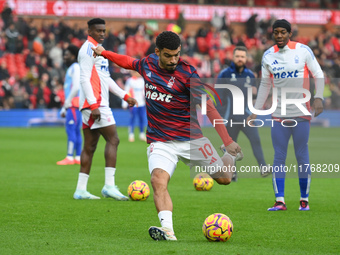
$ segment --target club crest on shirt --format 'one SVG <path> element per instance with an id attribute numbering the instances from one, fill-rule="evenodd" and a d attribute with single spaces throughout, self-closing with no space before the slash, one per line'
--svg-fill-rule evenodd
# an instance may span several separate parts
<path id="1" fill-rule="evenodd" d="M 246 82 L 244 83 L 244 87 L 251 87 L 251 83 L 250 85 L 251 81 L 251 80 L 250 76 L 247 76 L 246 78 Z"/>
<path id="2" fill-rule="evenodd" d="M 297 65 L 299 62 L 299 57 L 296 55 L 295 54 L 294 60 Z"/>
<path id="3" fill-rule="evenodd" d="M 173 87 L 171 86 L 173 86 L 175 81 L 175 77 L 173 76 L 171 76 L 170 80 L 168 82 L 167 86 L 171 88 Z"/>
<path id="4" fill-rule="evenodd" d="M 237 74 L 233 73 L 231 75 L 230 81 L 237 81 L 236 75 Z"/>

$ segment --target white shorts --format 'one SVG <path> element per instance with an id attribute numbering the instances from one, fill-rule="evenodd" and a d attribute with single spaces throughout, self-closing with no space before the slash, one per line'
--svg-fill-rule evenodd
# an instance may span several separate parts
<path id="1" fill-rule="evenodd" d="M 82 115 L 83 129 L 85 128 L 96 129 L 101 128 L 112 125 L 116 124 L 116 123 L 111 110 L 109 107 L 101 107 L 97 108 L 99 109 L 101 116 L 101 118 L 99 122 L 98 119 L 94 121 L 93 120 L 91 117 L 91 110 L 89 109 L 85 109 L 81 111 Z"/>
<path id="2" fill-rule="evenodd" d="M 164 142 L 155 142 L 151 143 L 147 149 L 147 153 L 150 173 L 156 168 L 162 169 L 169 173 L 170 177 L 171 177 L 175 170 L 178 161 L 180 160 L 191 168 L 196 167 L 213 167 L 212 169 L 223 166 L 223 162 L 215 149 L 207 137 L 202 138 L 189 141 L 176 141 L 176 140 Z"/>

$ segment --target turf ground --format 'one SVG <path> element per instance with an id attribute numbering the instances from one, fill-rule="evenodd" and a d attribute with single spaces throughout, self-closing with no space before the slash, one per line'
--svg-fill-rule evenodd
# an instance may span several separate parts
<path id="1" fill-rule="evenodd" d="M 170 184 L 169 188 L 174 204 L 174 226 L 178 242 L 155 242 L 149 236 L 147 230 L 150 226 L 159 224 L 151 193 L 150 198 L 143 202 L 121 202 L 110 199 L 75 201 L 72 196 L 76 186 L 79 166 L 57 166 L 55 162 L 65 157 L 66 145 L 66 136 L 63 128 L 53 128 L 9 129 L 5 128 L 0 130 L 0 254 L 148 254 L 335 254 L 339 254 L 340 204 L 340 178 L 313 178 L 310 195 L 311 212 L 298 212 L 299 200 L 298 178 L 286 178 L 286 201 L 288 210 L 284 212 L 266 212 L 267 208 L 274 204 L 274 196 L 270 178 L 242 178 L 228 186 L 218 186 L 216 183 L 210 192 L 198 192 L 194 190 L 188 168 L 180 162 Z M 125 194 L 130 182 L 137 179 L 143 180 L 150 184 L 146 155 L 146 144 L 142 142 L 128 143 L 126 128 L 118 128 L 121 143 L 119 147 L 116 179 L 116 183 Z M 311 163 L 320 164 L 339 164 L 340 138 L 338 129 L 312 128 L 309 142 Z M 226 213 L 234 223 L 234 232 L 228 243 L 211 243 L 206 240 L 201 230 L 204 219 L 209 215 L 217 212 Z M 99 195 L 104 181 L 104 142 L 101 140 L 94 158 L 88 189 L 92 194 Z M 273 153 L 268 128 L 261 128 L 260 133 L 267 162 L 272 163 Z M 246 156 L 240 165 L 256 165 L 249 143 L 244 136 L 240 134 L 239 141 Z M 295 163 L 292 144 L 290 144 L 287 163 Z"/>

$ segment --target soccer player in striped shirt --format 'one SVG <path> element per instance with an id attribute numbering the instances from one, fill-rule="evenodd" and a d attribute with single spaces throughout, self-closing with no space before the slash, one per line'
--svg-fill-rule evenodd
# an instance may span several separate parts
<path id="1" fill-rule="evenodd" d="M 154 192 L 154 200 L 161 226 L 161 227 L 149 227 L 149 235 L 156 240 L 177 240 L 173 228 L 172 214 L 173 206 L 168 189 L 168 184 L 179 160 L 191 166 L 223 166 L 227 168 L 234 165 L 235 160 L 242 159 L 241 148 L 230 137 L 224 125 L 216 125 L 216 129 L 223 142 L 224 155 L 220 158 L 210 141 L 204 137 L 198 122 L 196 112 L 196 104 L 200 104 L 204 88 L 194 67 L 185 62 L 180 58 L 181 44 L 179 36 L 171 31 L 164 31 L 157 36 L 155 53 L 151 54 L 143 59 L 137 59 L 107 51 L 102 47 L 92 48 L 97 56 L 102 56 L 127 69 L 135 70 L 141 74 L 145 82 L 145 93 L 148 123 L 147 132 L 147 141 L 150 145 L 147 150 L 151 182 Z M 231 182 L 232 172 L 228 171 L 217 172 L 209 172 L 219 184 L 227 185 Z M 222 119 L 210 100 L 207 100 L 207 114 L 211 122 L 215 119 Z"/>
<path id="2" fill-rule="evenodd" d="M 316 91 L 314 98 L 313 108 L 315 117 L 322 113 L 323 109 L 323 105 L 324 75 L 313 53 L 309 47 L 300 43 L 290 41 L 291 34 L 291 24 L 286 20 L 276 20 L 272 26 L 274 38 L 276 44 L 265 52 L 262 59 L 262 77 L 255 105 L 255 109 L 262 109 L 268 96 L 271 86 L 276 87 L 278 91 L 277 96 L 277 109 L 272 113 L 273 123 L 271 130 L 272 143 L 275 150 L 273 168 L 273 184 L 276 200 L 274 206 L 268 209 L 268 211 L 278 211 L 287 209 L 284 198 L 285 177 L 286 173 L 284 169 L 287 155 L 288 143 L 291 135 L 293 139 L 295 154 L 298 164 L 297 168 L 298 172 L 301 198 L 299 210 L 304 211 L 309 211 L 309 194 L 311 178 L 311 170 L 309 166 L 309 159 L 308 142 L 309 136 L 311 115 L 310 102 L 294 104 L 290 103 L 285 106 L 285 100 L 289 100 L 289 102 L 299 101 L 303 101 L 304 97 L 303 93 L 286 93 L 286 98 L 282 98 L 283 91 L 288 88 L 301 89 L 303 88 L 309 90 L 309 70 L 314 78 L 316 86 Z M 252 114 L 247 120 L 256 119 L 256 114 Z M 303 109 L 308 112 L 302 112 Z"/>

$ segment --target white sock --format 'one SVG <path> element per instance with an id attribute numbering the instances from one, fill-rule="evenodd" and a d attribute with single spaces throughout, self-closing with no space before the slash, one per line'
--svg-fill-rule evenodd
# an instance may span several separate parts
<path id="1" fill-rule="evenodd" d="M 172 212 L 167 210 L 163 210 L 165 211 L 160 211 L 158 214 L 159 219 L 162 227 L 164 227 L 168 228 L 173 231 L 173 225 L 172 216 Z"/>
<path id="2" fill-rule="evenodd" d="M 73 160 L 73 156 L 66 156 L 67 159 L 72 160 Z"/>
<path id="3" fill-rule="evenodd" d="M 77 186 L 77 188 L 75 189 L 80 190 L 87 190 L 87 185 L 89 177 L 90 176 L 84 173 L 79 173 L 78 181 Z"/>
<path id="4" fill-rule="evenodd" d="M 300 197 L 300 201 L 303 200 L 308 202 L 308 197 L 306 198 Z"/>
<path id="5" fill-rule="evenodd" d="M 112 167 L 105 167 L 105 185 L 109 185 L 111 186 L 115 185 L 115 174 L 116 168 Z"/>
<path id="6" fill-rule="evenodd" d="M 276 201 L 279 202 L 279 201 L 285 203 L 284 198 L 285 197 L 276 197 Z"/>
<path id="7" fill-rule="evenodd" d="M 75 156 L 75 160 L 80 161 L 80 154 L 79 156 Z"/>

